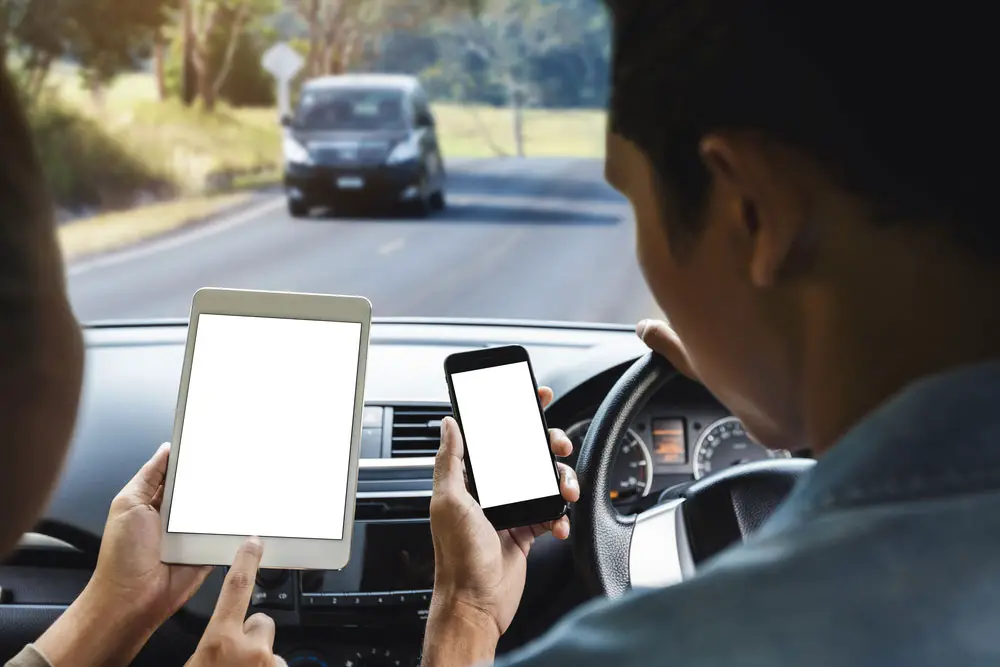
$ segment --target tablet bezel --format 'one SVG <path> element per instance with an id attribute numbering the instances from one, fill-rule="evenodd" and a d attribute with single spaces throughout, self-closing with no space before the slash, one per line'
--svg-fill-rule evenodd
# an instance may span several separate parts
<path id="1" fill-rule="evenodd" d="M 211 314 L 361 323 L 361 327 L 350 450 L 342 540 L 307 538 L 262 537 L 265 547 L 260 567 L 288 569 L 340 569 L 347 565 L 351 550 L 360 450 L 365 379 L 371 322 L 371 303 L 364 297 L 206 288 L 196 292 L 193 298 L 171 441 L 173 443 L 164 485 L 164 495 L 161 509 L 162 537 L 161 560 L 165 563 L 199 565 L 229 565 L 246 536 L 179 533 L 167 533 L 167 528 L 183 426 L 194 347 L 200 314 Z"/>

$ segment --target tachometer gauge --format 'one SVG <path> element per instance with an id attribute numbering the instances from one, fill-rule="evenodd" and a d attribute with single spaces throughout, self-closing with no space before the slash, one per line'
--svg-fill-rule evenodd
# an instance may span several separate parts
<path id="1" fill-rule="evenodd" d="M 629 429 L 619 444 L 609 482 L 611 501 L 616 502 L 626 502 L 647 495 L 652 488 L 653 470 L 651 454 L 646 444 L 634 430 Z M 584 420 L 573 424 L 565 432 L 574 445 L 575 451 L 579 451 L 592 420 Z"/>
<path id="2" fill-rule="evenodd" d="M 735 417 L 727 417 L 714 422 L 703 431 L 695 446 L 693 455 L 694 463 L 694 475 L 696 479 L 735 465 L 759 460 L 790 457 L 790 452 L 783 450 L 771 450 L 752 440 L 746 432 L 742 423 Z"/>

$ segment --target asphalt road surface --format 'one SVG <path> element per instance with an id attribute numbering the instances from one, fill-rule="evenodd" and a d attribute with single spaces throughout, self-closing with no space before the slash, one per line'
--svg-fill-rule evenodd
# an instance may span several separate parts
<path id="1" fill-rule="evenodd" d="M 460 161 L 449 165 L 448 209 L 425 219 L 340 218 L 320 213 L 299 221 L 288 216 L 280 193 L 262 193 L 249 209 L 123 251 L 85 259 L 69 266 L 70 293 L 77 315 L 84 322 L 113 319 L 187 317 L 193 292 L 205 286 L 365 295 L 372 301 L 375 316 L 508 318 L 630 323 L 657 313 L 636 265 L 632 214 L 627 202 L 604 183 L 600 160 L 530 159 Z"/>

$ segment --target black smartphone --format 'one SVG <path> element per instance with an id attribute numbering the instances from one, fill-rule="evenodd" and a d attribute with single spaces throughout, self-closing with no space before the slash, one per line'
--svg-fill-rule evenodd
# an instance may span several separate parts
<path id="1" fill-rule="evenodd" d="M 445 372 L 453 410 L 465 443 L 464 460 L 470 491 L 479 503 L 489 521 L 499 530 L 557 519 L 566 513 L 567 505 L 560 492 L 558 469 L 550 447 L 548 431 L 528 353 L 521 346 L 504 346 L 449 355 L 445 361 Z"/>

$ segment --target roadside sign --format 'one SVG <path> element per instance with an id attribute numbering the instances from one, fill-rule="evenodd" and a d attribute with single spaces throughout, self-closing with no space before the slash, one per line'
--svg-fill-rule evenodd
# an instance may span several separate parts
<path id="1" fill-rule="evenodd" d="M 303 68 L 304 59 L 287 42 L 279 42 L 268 49 L 263 55 L 261 61 L 262 67 L 276 79 L 279 114 L 283 115 L 290 112 L 290 96 L 289 91 L 291 79 Z"/>
<path id="2" fill-rule="evenodd" d="M 287 42 L 279 42 L 271 47 L 263 54 L 261 62 L 264 69 L 277 79 L 292 79 L 302 67 L 304 63 L 303 58 Z"/>

